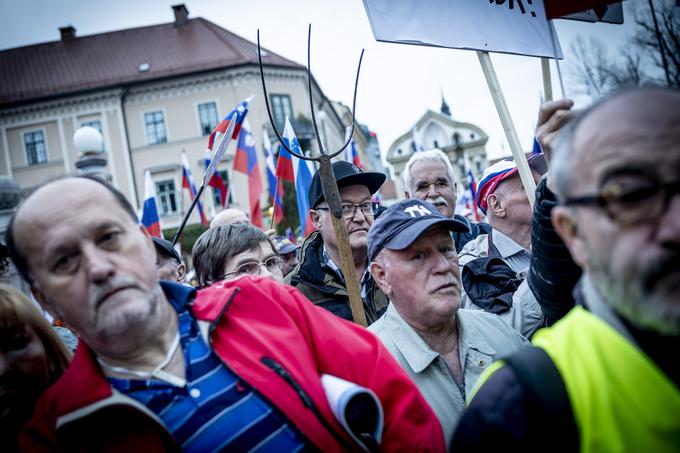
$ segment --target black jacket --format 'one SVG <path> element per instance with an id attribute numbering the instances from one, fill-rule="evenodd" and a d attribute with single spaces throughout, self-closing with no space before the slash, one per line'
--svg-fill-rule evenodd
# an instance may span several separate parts
<path id="1" fill-rule="evenodd" d="M 317 230 L 311 234 L 304 243 L 301 250 L 300 262 L 296 268 L 286 277 L 285 281 L 299 290 L 312 302 L 330 311 L 337 316 L 347 320 L 353 321 L 348 294 L 343 276 L 338 274 L 334 269 L 324 263 L 323 254 L 323 238 Z M 388 300 L 370 275 L 367 282 L 366 295 L 363 303 L 367 324 L 373 323 L 386 311 Z"/>
<path id="2" fill-rule="evenodd" d="M 557 233 L 551 222 L 551 211 L 558 203 L 555 195 L 548 188 L 544 177 L 537 186 L 532 225 L 532 247 L 531 262 L 528 277 L 528 285 L 539 303 L 545 315 L 547 325 L 551 325 L 568 313 L 574 306 L 573 290 L 581 274 L 581 270 L 573 260 L 568 249 Z"/>

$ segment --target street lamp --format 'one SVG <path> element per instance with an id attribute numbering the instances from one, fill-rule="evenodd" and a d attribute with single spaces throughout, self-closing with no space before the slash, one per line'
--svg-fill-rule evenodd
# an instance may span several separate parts
<path id="1" fill-rule="evenodd" d="M 101 132 L 95 128 L 90 126 L 83 126 L 74 133 L 73 139 L 74 147 L 78 150 L 79 156 L 75 164 L 78 175 L 92 175 L 100 177 L 108 181 L 110 178 L 106 171 L 107 161 L 107 154 L 104 148 L 104 141 Z"/>

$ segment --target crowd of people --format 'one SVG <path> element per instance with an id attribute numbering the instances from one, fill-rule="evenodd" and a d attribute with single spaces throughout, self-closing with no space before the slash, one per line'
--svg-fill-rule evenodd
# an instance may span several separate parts
<path id="1" fill-rule="evenodd" d="M 0 283 L 0 419 L 8 451 L 100 450 L 267 451 L 483 451 L 499 448 L 528 451 L 680 451 L 680 179 L 680 92 L 671 89 L 646 87 L 618 92 L 577 113 L 568 99 L 542 104 L 535 136 L 544 152 L 528 159 L 537 186 L 533 208 L 528 201 L 515 161 L 505 160 L 488 167 L 479 183 L 476 202 L 488 221 L 476 224 L 455 213 L 457 185 L 449 158 L 438 149 L 414 153 L 403 170 L 405 199 L 383 209 L 371 200 L 387 177 L 343 161 L 332 163 L 354 266 L 368 328 L 355 324 L 330 210 L 316 173 L 309 188 L 310 216 L 316 230 L 299 245 L 249 224 L 246 214 L 231 208 L 219 214 L 192 247 L 191 260 L 196 286 L 187 283 L 187 264 L 169 241 L 148 235 L 126 198 L 109 183 L 92 177 L 65 177 L 39 186 L 17 209 L 8 228 L 1 272 L 5 275 L 9 257 L 35 299 Z M 359 387 L 378 401 L 378 411 L 360 402 L 339 413 L 323 377 L 329 375 Z M 60 328 L 78 336 L 74 355 Z M 34 302 L 64 325 L 51 327 Z"/>

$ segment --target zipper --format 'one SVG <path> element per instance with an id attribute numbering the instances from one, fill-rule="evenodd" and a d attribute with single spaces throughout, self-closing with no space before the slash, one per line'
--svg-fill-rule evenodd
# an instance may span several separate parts
<path id="1" fill-rule="evenodd" d="M 207 341 L 210 348 L 226 369 L 236 376 L 240 382 L 244 383 L 251 391 L 273 408 L 276 408 L 285 418 L 287 423 L 298 431 L 309 447 L 316 447 L 303 433 L 301 429 L 290 420 L 280 408 L 232 369 L 213 348 L 213 343 L 212 334 L 227 310 L 232 303 L 236 295 L 240 291 L 240 287 L 236 287 L 233 294 L 220 312 L 215 320 L 209 324 Z M 288 373 L 280 364 L 273 359 L 267 357 L 263 357 L 262 362 L 286 380 L 301 398 L 304 405 L 312 410 L 312 411 L 322 424 L 345 449 L 352 450 L 351 446 L 329 425 L 314 405 L 311 398 Z M 267 363 L 265 360 L 270 361 L 282 371 L 283 375 Z"/>
<path id="2" fill-rule="evenodd" d="M 318 420 L 343 448 L 350 450 L 352 450 L 352 446 L 348 444 L 346 440 L 333 428 L 323 416 L 318 409 L 311 398 L 300 385 L 281 364 L 271 357 L 261 357 L 261 362 L 264 364 L 278 375 L 297 393 L 305 407 L 311 410 Z"/>

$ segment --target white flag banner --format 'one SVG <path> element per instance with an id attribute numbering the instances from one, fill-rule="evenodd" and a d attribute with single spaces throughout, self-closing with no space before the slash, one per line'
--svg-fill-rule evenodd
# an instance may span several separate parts
<path id="1" fill-rule="evenodd" d="M 543 0 L 363 0 L 373 33 L 377 41 L 506 53 L 553 58 L 562 58 L 562 52 L 553 27 L 546 17 Z"/>

